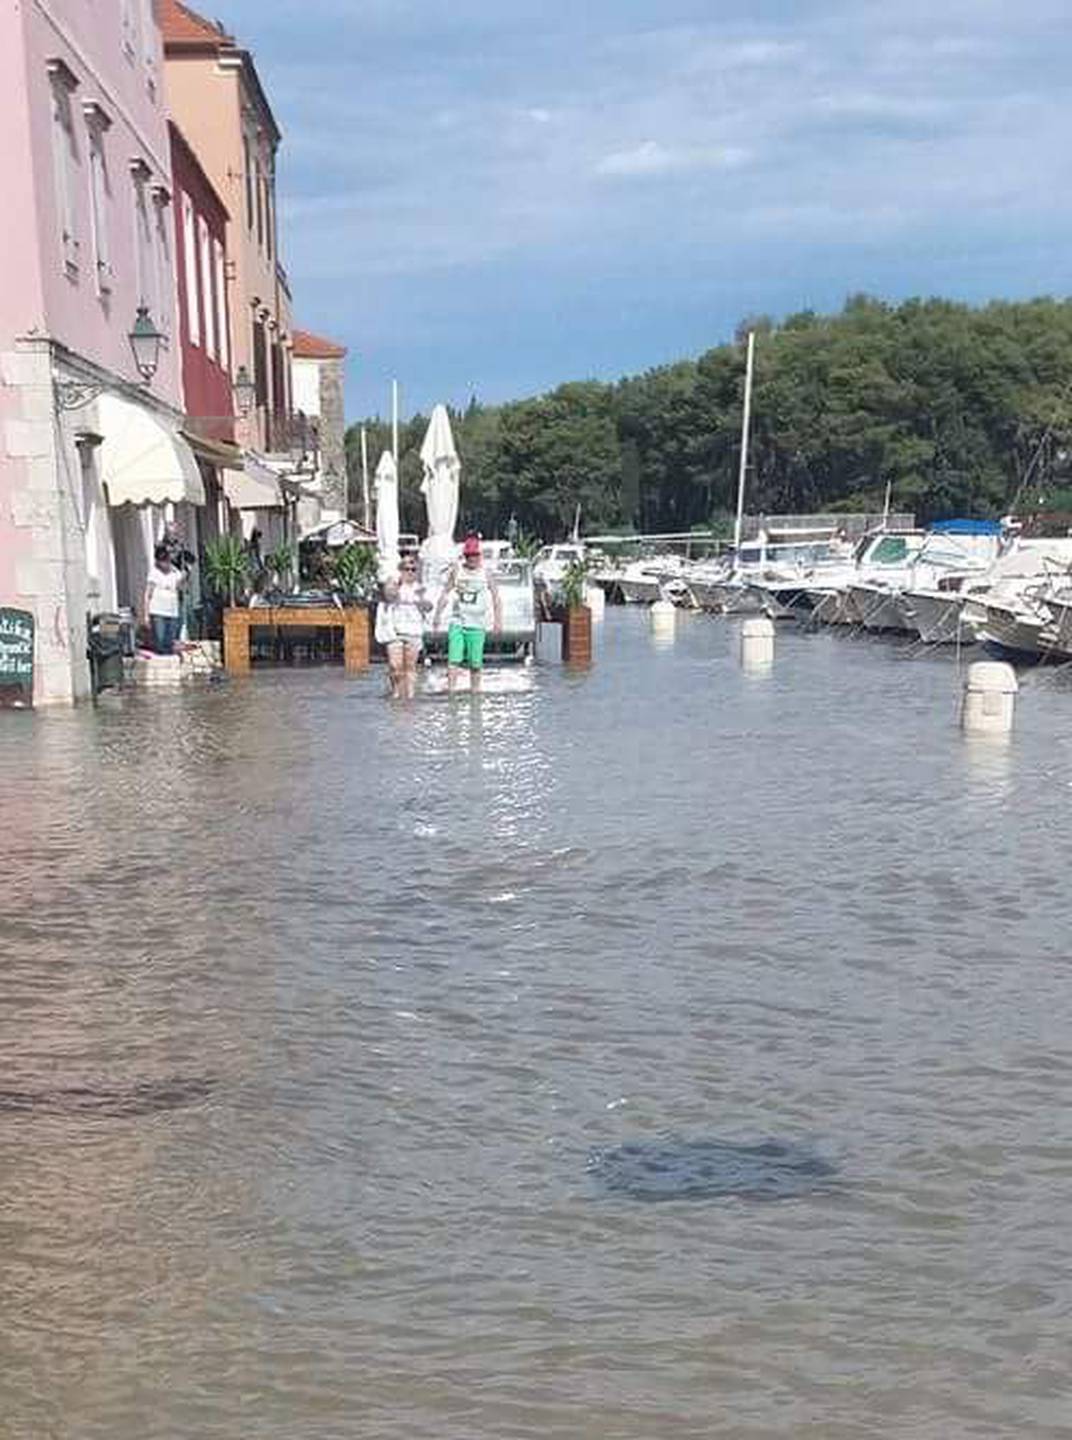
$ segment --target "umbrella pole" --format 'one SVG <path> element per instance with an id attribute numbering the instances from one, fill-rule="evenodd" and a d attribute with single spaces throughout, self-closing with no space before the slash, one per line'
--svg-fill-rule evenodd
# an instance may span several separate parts
<path id="1" fill-rule="evenodd" d="M 366 530 L 371 529 L 371 512 L 368 467 L 367 438 L 367 430 L 363 424 L 360 430 L 362 473 L 363 523 Z"/>
<path id="2" fill-rule="evenodd" d="M 400 478 L 399 463 L 399 455 L 398 384 L 397 380 L 392 380 L 392 448 L 395 465 L 396 473 Z"/>

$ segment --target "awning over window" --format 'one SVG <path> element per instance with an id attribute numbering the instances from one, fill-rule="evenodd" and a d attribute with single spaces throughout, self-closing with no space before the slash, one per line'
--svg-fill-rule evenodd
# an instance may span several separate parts
<path id="1" fill-rule="evenodd" d="M 224 492 L 230 504 L 237 509 L 262 509 L 281 508 L 284 504 L 278 476 L 272 469 L 251 455 L 246 455 L 243 470 L 227 468 L 222 471 L 222 481 Z"/>
<path id="2" fill-rule="evenodd" d="M 188 502 L 195 505 L 205 504 L 205 494 L 198 464 L 189 446 L 165 420 L 146 407 L 112 394 L 104 394 L 97 399 L 98 428 L 103 438 L 98 455 L 100 480 L 107 485 L 109 502 L 113 506 Z"/>

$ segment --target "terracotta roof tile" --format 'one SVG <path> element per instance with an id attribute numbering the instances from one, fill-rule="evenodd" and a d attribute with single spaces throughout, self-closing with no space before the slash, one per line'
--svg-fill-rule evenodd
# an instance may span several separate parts
<path id="1" fill-rule="evenodd" d="M 300 358 L 335 359 L 346 357 L 347 348 L 337 343 L 300 329 L 294 329 L 292 333 L 293 347 L 293 356 Z"/>
<path id="2" fill-rule="evenodd" d="M 165 46 L 209 46 L 234 45 L 234 38 L 217 23 L 209 21 L 178 0 L 157 0 L 158 17 L 164 40 Z"/>

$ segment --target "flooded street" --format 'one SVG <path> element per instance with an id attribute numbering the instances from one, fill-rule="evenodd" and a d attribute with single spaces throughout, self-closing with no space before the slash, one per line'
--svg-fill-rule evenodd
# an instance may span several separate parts
<path id="1" fill-rule="evenodd" d="M 1024 677 L 1011 744 L 967 740 L 957 730 L 954 661 L 874 641 L 780 630 L 771 674 L 742 675 L 730 622 L 684 616 L 672 647 L 655 648 L 642 612 L 609 612 L 590 674 L 543 663 L 482 700 L 384 702 L 382 669 L 355 681 L 334 670 L 280 670 L 182 695 L 138 696 L 71 713 L 2 715 L 3 987 L 0 993 L 0 1432 L 6 1440 L 350 1440 L 672 1440 L 676 1437 L 1072 1436 L 1072 1128 L 1072 978 L 1069 925 L 1072 681 L 1040 670 Z"/>

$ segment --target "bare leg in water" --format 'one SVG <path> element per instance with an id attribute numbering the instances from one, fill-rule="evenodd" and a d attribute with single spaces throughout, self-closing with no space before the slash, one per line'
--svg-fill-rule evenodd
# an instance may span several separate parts
<path id="1" fill-rule="evenodd" d="M 391 698 L 401 698 L 404 693 L 404 653 L 406 648 L 403 642 L 395 640 L 386 645 L 390 689 L 389 693 Z"/>
<path id="2" fill-rule="evenodd" d="M 402 683 L 402 694 L 405 699 L 414 699 L 416 691 L 417 665 L 420 652 L 419 644 L 406 642 L 404 647 Z"/>

